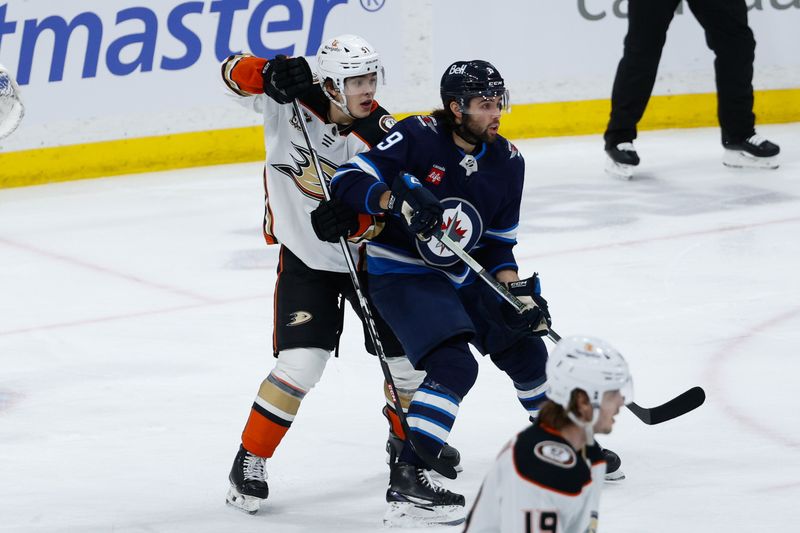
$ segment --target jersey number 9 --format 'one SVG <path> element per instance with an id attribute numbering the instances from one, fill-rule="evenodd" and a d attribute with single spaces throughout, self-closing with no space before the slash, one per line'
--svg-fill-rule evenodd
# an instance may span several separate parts
<path id="1" fill-rule="evenodd" d="M 376 146 L 379 150 L 384 151 L 388 149 L 392 146 L 403 140 L 403 136 L 401 132 L 395 131 L 384 139 L 383 141 Z"/>

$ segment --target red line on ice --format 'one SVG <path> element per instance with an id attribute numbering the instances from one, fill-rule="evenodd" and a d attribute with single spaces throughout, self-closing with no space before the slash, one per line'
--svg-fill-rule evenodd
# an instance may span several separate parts
<path id="1" fill-rule="evenodd" d="M 216 301 L 211 298 L 178 288 L 146 280 L 139 277 L 121 272 L 102 266 L 90 263 L 76 258 L 46 250 L 31 245 L 13 241 L 0 237 L 0 244 L 26 251 L 30 253 L 57 260 L 90 270 L 119 278 L 155 289 L 164 291 L 208 303 L 212 303 Z"/>
<path id="2" fill-rule="evenodd" d="M 729 400 L 725 390 L 724 384 L 720 382 L 720 375 L 732 358 L 739 355 L 744 345 L 768 330 L 782 323 L 796 319 L 800 316 L 800 309 L 793 309 L 755 326 L 747 326 L 747 334 L 730 340 L 712 355 L 705 370 L 703 382 L 710 384 L 710 388 L 715 390 L 714 399 L 726 414 L 747 428 L 772 440 L 790 448 L 800 448 L 800 442 L 777 431 L 772 427 L 756 418 L 746 414 Z M 747 398 L 749 393 L 745 392 L 741 397 Z"/>

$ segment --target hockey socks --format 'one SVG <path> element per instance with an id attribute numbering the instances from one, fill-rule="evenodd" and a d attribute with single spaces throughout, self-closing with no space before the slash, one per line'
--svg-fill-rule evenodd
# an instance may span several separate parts
<path id="1" fill-rule="evenodd" d="M 531 419 L 537 418 L 541 404 L 545 399 L 545 392 L 548 385 L 544 377 L 536 381 L 528 383 L 514 383 L 518 398 L 522 406 L 528 413 Z"/>
<path id="2" fill-rule="evenodd" d="M 407 414 L 407 420 L 410 432 L 414 433 L 416 442 L 425 447 L 435 456 L 439 454 L 447 439 L 457 416 L 460 398 L 447 388 L 427 378 L 414 395 Z M 407 463 L 423 466 L 410 445 L 405 445 L 400 456 L 400 461 Z"/>
<path id="3" fill-rule="evenodd" d="M 250 415 L 242 436 L 242 443 L 247 450 L 258 456 L 267 458 L 271 457 L 284 436 L 291 426 L 302 400 L 305 396 L 306 392 L 277 377 L 273 371 L 263 382 L 252 406 Z"/>

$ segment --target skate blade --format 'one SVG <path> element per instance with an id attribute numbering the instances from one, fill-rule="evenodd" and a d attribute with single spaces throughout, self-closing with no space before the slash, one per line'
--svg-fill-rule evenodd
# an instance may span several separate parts
<path id="1" fill-rule="evenodd" d="M 779 167 L 778 156 L 766 157 L 757 157 L 744 151 L 724 149 L 723 158 L 723 165 L 732 168 L 746 168 L 769 169 L 775 169 Z"/>
<path id="2" fill-rule="evenodd" d="M 384 527 L 424 527 L 442 525 L 459 525 L 465 521 L 465 514 L 464 507 L 458 505 L 425 507 L 408 502 L 389 502 L 389 508 L 383 518 Z"/>
<path id="3" fill-rule="evenodd" d="M 608 175 L 616 179 L 627 181 L 632 180 L 634 169 L 634 165 L 621 164 L 614 161 L 614 160 L 607 156 L 606 160 L 605 171 Z"/>
<path id="4" fill-rule="evenodd" d="M 230 487 L 226 496 L 226 504 L 236 509 L 251 515 L 255 514 L 259 511 L 261 503 L 266 500 L 242 494 L 234 487 Z"/>
<path id="5" fill-rule="evenodd" d="M 627 478 L 624 472 L 618 469 L 617 471 L 605 474 L 604 478 L 606 482 L 619 482 Z"/>

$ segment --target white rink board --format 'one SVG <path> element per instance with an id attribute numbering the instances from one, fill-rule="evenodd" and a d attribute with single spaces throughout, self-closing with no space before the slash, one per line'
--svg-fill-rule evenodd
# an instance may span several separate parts
<path id="1" fill-rule="evenodd" d="M 437 104 L 439 74 L 455 59 L 480 57 L 493 61 L 504 74 L 516 103 L 563 101 L 607 98 L 627 27 L 621 15 L 626 5 L 618 0 L 580 0 L 576 2 L 507 1 L 490 3 L 474 0 L 209 0 L 185 2 L 174 0 L 137 0 L 64 2 L 60 0 L 18 0 L 0 4 L 0 61 L 21 78 L 28 113 L 22 128 L 3 144 L 6 151 L 257 125 L 260 119 L 224 99 L 217 66 L 228 52 L 241 50 L 268 53 L 314 54 L 321 39 L 348 32 L 362 34 L 384 55 L 388 85 L 380 90 L 379 101 L 394 112 L 426 110 Z M 800 33 L 800 0 L 749 0 L 751 24 L 758 40 L 755 83 L 757 89 L 800 87 Z M 672 24 L 655 93 L 714 92 L 712 55 L 706 48 L 701 29 L 686 8 Z M 36 28 L 62 26 L 57 32 Z"/>

